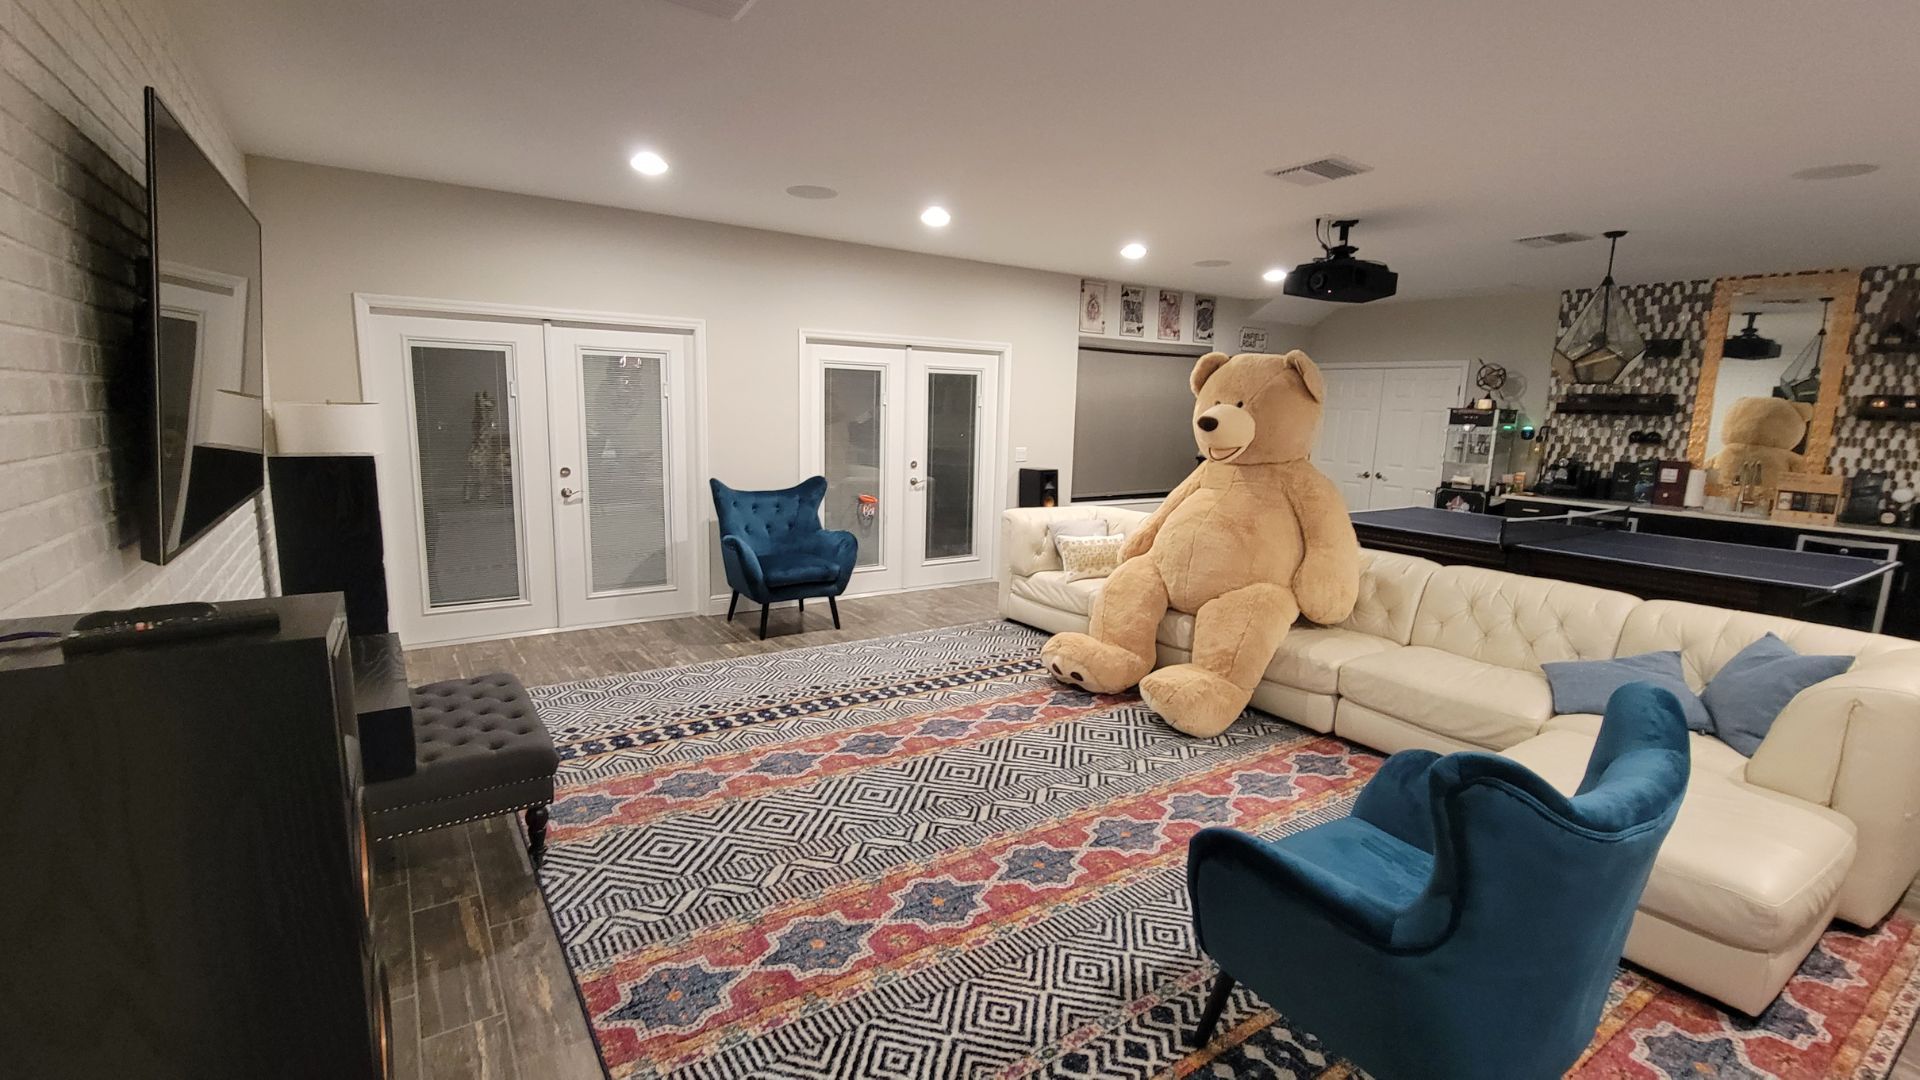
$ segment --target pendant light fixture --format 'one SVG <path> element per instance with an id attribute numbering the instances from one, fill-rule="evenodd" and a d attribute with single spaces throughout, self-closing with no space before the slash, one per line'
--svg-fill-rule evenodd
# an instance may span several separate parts
<path id="1" fill-rule="evenodd" d="M 1612 383 L 1646 351 L 1646 340 L 1627 313 L 1617 292 L 1613 275 L 1614 255 L 1618 239 L 1626 235 L 1626 230 L 1609 230 L 1603 234 L 1610 242 L 1607 272 L 1599 287 L 1576 316 L 1568 330 L 1555 345 L 1552 357 L 1552 369 L 1562 382 L 1572 384 Z"/>
<path id="2" fill-rule="evenodd" d="M 1790 401 L 1817 403 L 1820 385 L 1820 367 L 1828 331 L 1828 315 L 1832 297 L 1823 297 L 1821 301 L 1823 305 L 1821 323 L 1816 334 L 1781 374 L 1776 393 Z"/>
<path id="3" fill-rule="evenodd" d="M 1744 313 L 1748 324 L 1737 335 L 1728 337 L 1723 346 L 1723 359 L 1752 360 L 1772 359 L 1781 356 L 1782 348 L 1779 341 L 1762 336 L 1757 329 L 1758 312 Z"/>

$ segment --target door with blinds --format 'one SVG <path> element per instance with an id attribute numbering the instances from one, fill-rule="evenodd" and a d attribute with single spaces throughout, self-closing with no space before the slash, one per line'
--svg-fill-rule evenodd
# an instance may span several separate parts
<path id="1" fill-rule="evenodd" d="M 682 556 L 693 549 L 692 523 L 686 511 L 692 487 L 687 455 L 675 449 L 688 424 L 684 392 L 686 339 L 684 335 L 555 326 L 549 329 L 547 359 L 560 625 L 591 625 L 691 612 L 695 606 L 694 574 Z"/>
<path id="2" fill-rule="evenodd" d="M 494 320 L 376 312 L 366 317 L 362 338 L 370 353 L 365 394 L 385 407 L 385 444 L 377 457 L 392 625 L 408 645 L 478 639 L 692 612 L 696 595 L 690 473 L 689 335 L 574 326 L 524 318 Z"/>
<path id="3" fill-rule="evenodd" d="M 998 381 L 1002 355 L 960 348 L 811 341 L 807 347 L 811 403 L 810 442 L 813 467 L 829 481 L 822 512 L 825 527 L 853 532 L 860 546 L 849 592 L 866 593 L 933 587 L 991 578 L 992 533 L 998 526 L 995 477 L 998 473 Z"/>

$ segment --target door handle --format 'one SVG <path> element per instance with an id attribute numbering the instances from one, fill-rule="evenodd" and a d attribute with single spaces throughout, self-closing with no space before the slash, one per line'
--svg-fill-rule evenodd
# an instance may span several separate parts
<path id="1" fill-rule="evenodd" d="M 1371 478 L 1373 474 L 1369 471 L 1364 471 L 1356 475 L 1357 477 L 1362 479 Z"/>
<path id="2" fill-rule="evenodd" d="M 913 477 L 909 480 L 911 489 L 918 490 L 922 489 L 924 482 L 922 478 Z"/>
<path id="3" fill-rule="evenodd" d="M 564 500 L 573 498 L 578 493 L 575 489 L 563 487 L 559 490 L 560 497 Z"/>
<path id="4" fill-rule="evenodd" d="M 1378 479 L 1384 480 L 1388 479 L 1383 475 L 1385 474 L 1380 474 L 1376 473 L 1373 478 Z"/>

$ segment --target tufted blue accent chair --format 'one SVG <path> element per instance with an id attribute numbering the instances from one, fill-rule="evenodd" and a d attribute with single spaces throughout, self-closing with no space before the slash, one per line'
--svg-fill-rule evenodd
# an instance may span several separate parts
<path id="1" fill-rule="evenodd" d="M 725 573 L 733 593 L 727 616 L 730 622 L 742 594 L 762 606 L 758 636 L 766 638 L 769 604 L 797 599 L 803 621 L 806 597 L 828 597 L 835 628 L 841 627 L 836 598 L 849 582 L 857 557 L 857 539 L 851 532 L 823 529 L 818 512 L 828 487 L 825 477 L 814 476 L 791 488 L 761 491 L 735 490 L 714 479 L 709 479 L 718 519 Z"/>
<path id="2" fill-rule="evenodd" d="M 1349 816 L 1269 842 L 1226 828 L 1204 828 L 1189 844 L 1188 881 L 1199 944 L 1222 969 L 1193 1039 L 1206 1042 L 1238 978 L 1296 1025 L 1380 1080 L 1530 1080 L 1560 1077 L 1591 1041 L 1653 861 L 1678 811 L 1690 771 L 1688 735 L 1680 705 L 1670 692 L 1637 682 L 1614 692 L 1579 790 L 1570 799 L 1521 765 L 1494 754 L 1408 751 L 1393 755 L 1361 792 Z"/>

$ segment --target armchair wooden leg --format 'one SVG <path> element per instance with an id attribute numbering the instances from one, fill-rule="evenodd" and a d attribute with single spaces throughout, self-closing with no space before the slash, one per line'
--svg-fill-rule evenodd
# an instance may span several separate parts
<path id="1" fill-rule="evenodd" d="M 740 594 L 735 590 L 731 597 L 727 614 L 727 621 L 731 622 L 734 616 Z"/>
<path id="2" fill-rule="evenodd" d="M 797 599 L 798 611 L 803 630 L 804 630 L 805 612 L 805 597 Z"/>
<path id="3" fill-rule="evenodd" d="M 550 815 L 548 805 L 539 805 L 527 808 L 525 815 L 529 844 L 528 850 L 530 861 L 535 868 L 539 867 L 545 854 L 547 829 Z"/>
<path id="4" fill-rule="evenodd" d="M 759 625 L 759 638 L 764 641 L 767 636 L 769 605 L 763 603 Z"/>
<path id="5" fill-rule="evenodd" d="M 841 622 L 837 607 L 837 599 L 833 596 L 828 596 L 833 625 L 836 630 L 841 628 Z"/>
<path id="6" fill-rule="evenodd" d="M 1235 978 L 1222 971 L 1216 978 L 1197 1026 L 1189 1037 L 1189 1045 L 1196 1048 L 1205 1046 L 1210 1039 L 1218 1023 L 1228 999 L 1235 986 Z"/>

